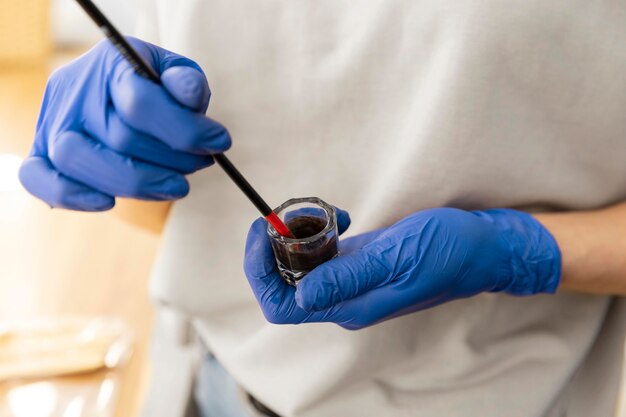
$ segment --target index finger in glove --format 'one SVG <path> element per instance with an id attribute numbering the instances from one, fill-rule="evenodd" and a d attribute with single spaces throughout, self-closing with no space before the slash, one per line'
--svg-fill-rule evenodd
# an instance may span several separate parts
<path id="1" fill-rule="evenodd" d="M 230 145 L 230 136 L 222 125 L 200 113 L 194 112 L 178 103 L 164 88 L 136 74 L 128 64 L 119 64 L 124 69 L 118 69 L 119 73 L 111 84 L 111 94 L 114 106 L 123 121 L 130 126 L 162 141 L 173 149 L 191 153 L 202 154 L 222 152 L 228 149 Z"/>

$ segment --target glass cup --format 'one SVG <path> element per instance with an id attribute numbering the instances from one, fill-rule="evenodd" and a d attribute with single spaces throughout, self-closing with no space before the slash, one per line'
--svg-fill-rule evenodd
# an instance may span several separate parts
<path id="1" fill-rule="evenodd" d="M 337 242 L 338 238 L 336 211 L 334 207 L 315 197 L 290 199 L 274 210 L 277 215 L 287 226 L 296 238 L 288 238 L 280 235 L 270 224 L 267 229 L 279 271 L 286 282 L 294 286 L 309 272 L 317 266 L 337 256 L 338 252 Z"/>

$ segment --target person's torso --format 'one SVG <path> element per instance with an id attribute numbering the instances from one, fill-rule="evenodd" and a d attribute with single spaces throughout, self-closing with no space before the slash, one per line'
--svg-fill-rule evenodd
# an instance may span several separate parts
<path id="1" fill-rule="evenodd" d="M 194 59 L 204 68 L 213 92 L 209 115 L 226 124 L 235 142 L 228 155 L 274 207 L 291 197 L 315 195 L 352 213 L 350 235 L 390 224 L 419 209 L 440 206 L 465 208 L 580 209 L 602 206 L 626 198 L 626 24 L 626 2 L 540 1 L 335 1 L 157 1 L 158 43 Z M 609 298 L 568 294 L 522 298 L 487 294 L 397 319 L 355 333 L 327 324 L 281 327 L 265 323 L 241 269 L 246 231 L 256 215 L 254 208 L 217 167 L 191 177 L 192 193 L 174 206 L 152 282 L 153 295 L 193 314 L 209 347 L 243 387 L 284 416 L 447 416 L 454 415 L 539 417 L 546 414 L 595 341 L 610 302 Z"/>

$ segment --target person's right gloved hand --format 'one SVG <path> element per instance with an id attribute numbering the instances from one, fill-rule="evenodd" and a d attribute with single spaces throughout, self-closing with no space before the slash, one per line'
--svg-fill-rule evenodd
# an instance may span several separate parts
<path id="1" fill-rule="evenodd" d="M 204 115 L 208 106 L 210 91 L 205 77 L 199 66 L 189 59 L 137 39 L 129 38 L 129 42 L 159 74 L 163 85 L 158 85 L 138 75 L 109 41 L 103 41 L 83 56 L 55 72 L 49 79 L 37 125 L 35 139 L 31 152 L 20 169 L 20 180 L 27 190 L 53 207 L 87 211 L 107 210 L 114 206 L 116 197 L 127 197 L 148 200 L 168 200 L 182 198 L 190 189 L 185 175 L 213 164 L 211 154 L 225 151 L 231 144 L 230 136 L 224 127 Z"/>

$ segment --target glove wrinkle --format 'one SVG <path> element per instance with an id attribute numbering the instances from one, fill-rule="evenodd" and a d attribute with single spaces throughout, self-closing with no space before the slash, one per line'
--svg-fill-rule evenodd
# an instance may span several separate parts
<path id="1" fill-rule="evenodd" d="M 296 290 L 283 282 L 277 271 L 266 276 L 272 285 L 271 296 L 267 295 L 268 288 L 253 274 L 275 264 L 271 248 L 250 244 L 246 246 L 246 274 L 255 294 L 261 294 L 260 305 L 268 320 L 275 323 L 332 322 L 348 330 L 356 330 L 396 317 L 489 291 L 501 291 L 514 295 L 528 295 L 555 291 L 560 279 L 560 252 L 553 237 L 532 216 L 515 210 L 501 209 L 472 212 L 449 208 L 423 210 L 407 217 L 384 230 L 366 233 L 342 241 L 342 255 L 317 267 L 302 280 Z M 255 223 L 251 227 L 248 242 L 259 240 L 270 245 L 265 231 Z"/>

